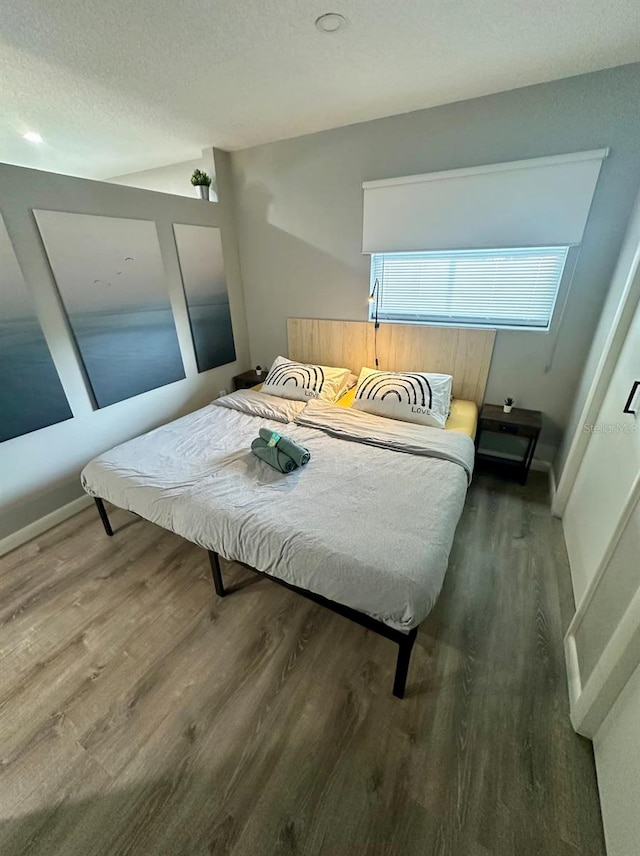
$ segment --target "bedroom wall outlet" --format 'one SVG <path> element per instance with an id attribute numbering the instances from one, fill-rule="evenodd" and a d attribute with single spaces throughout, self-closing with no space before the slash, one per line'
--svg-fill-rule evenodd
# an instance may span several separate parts
<path id="1" fill-rule="evenodd" d="M 221 389 L 220 391 L 219 389 L 218 396 L 219 398 L 224 396 L 227 394 L 227 390 L 225 389 Z"/>

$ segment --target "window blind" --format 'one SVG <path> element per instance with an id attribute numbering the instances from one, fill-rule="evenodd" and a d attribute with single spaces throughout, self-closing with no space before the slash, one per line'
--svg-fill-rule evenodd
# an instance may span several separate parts
<path id="1" fill-rule="evenodd" d="M 379 319 L 389 321 L 500 328 L 521 328 L 545 330 L 549 328 L 569 248 L 556 246 L 530 248 L 373 254 L 371 258 L 371 290 L 373 294 L 377 280 L 377 310 Z M 376 304 L 375 298 L 371 305 L 371 318 L 375 318 Z"/>

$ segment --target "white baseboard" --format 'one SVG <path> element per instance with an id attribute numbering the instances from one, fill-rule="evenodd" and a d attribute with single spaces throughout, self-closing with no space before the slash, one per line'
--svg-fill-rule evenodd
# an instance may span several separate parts
<path id="1" fill-rule="evenodd" d="M 531 469 L 535 471 L 542 472 L 548 472 L 552 469 L 549 461 L 533 458 L 531 465 Z"/>
<path id="2" fill-rule="evenodd" d="M 554 510 L 557 489 L 557 485 L 554 468 L 551 464 L 549 467 L 549 486 L 550 500 L 551 512 L 554 517 L 561 518 L 561 515 Z"/>
<path id="3" fill-rule="evenodd" d="M 84 495 L 61 507 L 6 537 L 0 541 L 0 556 L 4 555 L 78 513 L 92 504 L 94 498 Z"/>
<path id="4" fill-rule="evenodd" d="M 530 469 L 541 472 L 545 472 L 548 474 L 549 492 L 549 496 L 550 506 L 553 506 L 556 493 L 556 482 L 554 469 L 552 463 L 546 460 L 539 460 L 534 458 Z"/>

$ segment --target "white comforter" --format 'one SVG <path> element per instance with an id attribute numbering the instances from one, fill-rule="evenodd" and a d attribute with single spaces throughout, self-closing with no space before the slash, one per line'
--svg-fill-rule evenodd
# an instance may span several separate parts
<path id="1" fill-rule="evenodd" d="M 473 461 L 473 444 L 469 438 L 456 433 L 393 421 L 313 401 L 297 417 L 303 424 L 282 424 L 291 418 L 290 403 L 254 392 L 236 393 L 187 416 L 116 447 L 91 461 L 82 472 L 82 484 L 90 495 L 102 497 L 229 559 L 236 559 L 269 574 L 370 615 L 392 627 L 407 631 L 421 622 L 431 609 L 441 589 L 455 530 L 462 510 Z M 250 453 L 250 443 L 262 425 L 284 433 L 311 449 L 311 463 L 287 476 L 276 472 Z"/>

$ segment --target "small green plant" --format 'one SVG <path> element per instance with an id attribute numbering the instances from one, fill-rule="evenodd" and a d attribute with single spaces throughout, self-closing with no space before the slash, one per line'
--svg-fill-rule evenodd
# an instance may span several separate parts
<path id="1" fill-rule="evenodd" d="M 505 397 L 504 402 L 505 406 L 509 407 L 513 406 L 515 400 L 511 397 Z"/>
<path id="2" fill-rule="evenodd" d="M 211 178 L 207 173 L 200 170 L 196 169 L 193 173 L 191 177 L 191 182 L 193 186 L 210 186 L 212 182 Z"/>

